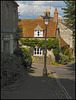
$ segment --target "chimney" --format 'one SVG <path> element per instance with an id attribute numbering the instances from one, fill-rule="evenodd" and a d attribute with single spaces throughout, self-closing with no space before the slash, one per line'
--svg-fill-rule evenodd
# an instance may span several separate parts
<path id="1" fill-rule="evenodd" d="M 54 20 L 56 23 L 58 19 L 58 15 L 57 8 L 55 8 L 54 15 Z"/>
<path id="2" fill-rule="evenodd" d="M 49 9 L 45 9 L 44 14 L 45 17 L 47 12 L 47 16 L 50 17 L 50 13 Z"/>

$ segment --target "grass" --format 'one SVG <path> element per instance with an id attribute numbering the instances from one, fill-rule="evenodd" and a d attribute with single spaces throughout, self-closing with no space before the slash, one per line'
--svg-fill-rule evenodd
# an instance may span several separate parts
<path id="1" fill-rule="evenodd" d="M 56 62 L 51 62 L 52 65 L 58 65 L 58 63 Z"/>

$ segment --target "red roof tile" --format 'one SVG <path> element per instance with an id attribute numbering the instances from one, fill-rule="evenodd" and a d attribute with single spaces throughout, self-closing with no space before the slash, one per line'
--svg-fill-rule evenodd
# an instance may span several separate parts
<path id="1" fill-rule="evenodd" d="M 60 46 L 63 47 L 68 45 L 61 37 L 60 40 Z"/>
<path id="2" fill-rule="evenodd" d="M 23 33 L 23 37 L 34 37 L 34 30 L 37 26 L 38 24 L 44 31 L 43 35 L 44 34 L 43 36 L 45 37 L 45 26 L 44 21 L 45 20 L 41 19 L 41 17 L 37 19 L 21 19 L 21 21 L 17 24 L 22 25 L 23 30 L 22 35 Z M 55 37 L 56 33 L 57 22 L 52 21 L 55 19 L 51 19 L 50 18 L 49 23 L 47 27 L 47 37 Z"/>

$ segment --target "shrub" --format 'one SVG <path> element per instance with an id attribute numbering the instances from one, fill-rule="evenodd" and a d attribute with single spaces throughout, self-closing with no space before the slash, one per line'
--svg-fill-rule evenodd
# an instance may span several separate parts
<path id="1" fill-rule="evenodd" d="M 7 85 L 9 82 L 14 80 L 21 76 L 22 76 L 22 72 L 23 68 L 22 69 L 21 59 L 17 57 L 13 54 L 5 53 L 1 53 L 1 85 L 4 84 L 2 85 Z"/>
<path id="2" fill-rule="evenodd" d="M 69 57 L 65 55 L 60 55 L 60 58 L 59 63 L 63 64 L 65 64 L 63 65 L 68 64 L 69 61 Z"/>
<path id="3" fill-rule="evenodd" d="M 28 52 L 25 48 L 22 48 L 23 56 L 25 60 L 25 67 L 31 67 L 32 61 L 31 55 L 29 54 L 29 50 Z"/>
<path id="4" fill-rule="evenodd" d="M 64 53 L 66 55 L 70 58 L 71 56 L 70 48 L 69 48 L 65 50 Z"/>
<path id="5" fill-rule="evenodd" d="M 15 55 L 21 58 L 22 66 L 23 64 L 24 68 L 31 67 L 32 61 L 32 59 L 30 55 L 28 50 L 24 48 L 19 48 L 15 50 L 14 53 Z"/>

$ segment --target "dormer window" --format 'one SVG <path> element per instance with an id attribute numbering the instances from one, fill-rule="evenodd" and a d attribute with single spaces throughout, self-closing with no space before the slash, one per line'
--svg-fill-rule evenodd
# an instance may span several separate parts
<path id="1" fill-rule="evenodd" d="M 34 29 L 34 37 L 43 37 L 43 30 L 40 25 L 36 25 L 38 26 Z"/>

